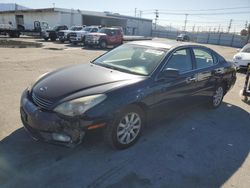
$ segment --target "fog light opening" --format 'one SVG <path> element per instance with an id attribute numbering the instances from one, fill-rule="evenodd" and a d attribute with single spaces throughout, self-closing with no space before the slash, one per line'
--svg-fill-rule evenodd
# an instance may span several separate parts
<path id="1" fill-rule="evenodd" d="M 61 142 L 70 142 L 71 141 L 71 137 L 63 133 L 53 133 L 52 136 L 53 140 Z"/>

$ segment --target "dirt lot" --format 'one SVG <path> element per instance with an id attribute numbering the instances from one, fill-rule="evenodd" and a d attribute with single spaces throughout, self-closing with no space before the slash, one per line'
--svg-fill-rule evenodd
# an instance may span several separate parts
<path id="1" fill-rule="evenodd" d="M 84 143 L 75 149 L 71 149 L 33 141 L 26 133 L 23 128 L 19 116 L 19 103 L 21 92 L 34 80 L 41 74 L 61 67 L 79 63 L 86 63 L 106 51 L 98 50 L 90 50 L 59 43 L 43 42 L 43 48 L 0 48 L 0 104 L 0 183 L 1 187 L 75 187 L 90 188 L 99 187 L 114 188 L 118 187 L 123 188 L 180 187 L 250 187 L 250 106 L 240 100 L 239 93 L 243 86 L 245 77 L 244 73 L 238 73 L 237 83 L 231 91 L 227 94 L 221 107 L 216 110 L 210 110 L 204 107 L 193 108 L 181 113 L 176 116 L 148 126 L 140 140 L 135 146 L 123 151 L 114 151 L 105 145 L 99 132 L 90 135 L 86 138 Z M 235 48 L 208 45 L 219 52 L 227 59 L 231 59 L 236 50 Z M 20 39 L 27 41 L 34 41 L 34 39 Z"/>

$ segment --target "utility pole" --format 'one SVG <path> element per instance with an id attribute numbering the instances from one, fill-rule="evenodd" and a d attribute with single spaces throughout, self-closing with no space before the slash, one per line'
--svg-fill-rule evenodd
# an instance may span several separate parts
<path id="1" fill-rule="evenodd" d="M 247 44 L 250 38 L 250 23 L 248 26 L 248 34 L 247 38 L 246 43 Z"/>
<path id="2" fill-rule="evenodd" d="M 184 29 L 185 32 L 186 30 L 187 20 L 188 14 L 185 14 Z"/>
<path id="3" fill-rule="evenodd" d="M 142 12 L 144 12 L 140 10 L 140 18 L 142 18 Z"/>
<path id="4" fill-rule="evenodd" d="M 228 29 L 228 33 L 229 33 L 232 25 L 232 21 L 233 21 L 231 18 L 229 24 Z"/>
<path id="5" fill-rule="evenodd" d="M 221 24 L 219 24 L 218 31 L 219 34 L 220 30 Z"/>
<path id="6" fill-rule="evenodd" d="M 195 30 L 195 25 L 194 23 L 192 30 L 193 33 Z"/>
<path id="7" fill-rule="evenodd" d="M 156 30 L 158 18 L 159 18 L 159 13 L 157 9 L 155 11 L 155 30 Z"/>
<path id="8" fill-rule="evenodd" d="M 249 28 L 248 27 L 248 21 L 246 21 L 245 25 L 245 29 Z"/>
<path id="9" fill-rule="evenodd" d="M 133 16 L 137 17 L 137 8 L 135 8 L 135 15 Z"/>

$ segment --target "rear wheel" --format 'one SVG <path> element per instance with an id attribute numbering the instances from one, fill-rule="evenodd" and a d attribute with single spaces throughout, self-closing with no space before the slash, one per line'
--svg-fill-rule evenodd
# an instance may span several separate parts
<path id="1" fill-rule="evenodd" d="M 56 41 L 56 37 L 50 37 L 51 42 L 52 41 Z"/>
<path id="2" fill-rule="evenodd" d="M 224 88 L 223 85 L 218 85 L 220 86 L 217 86 L 211 99 L 210 104 L 209 104 L 211 108 L 215 108 L 214 109 L 219 107 L 221 104 L 223 100 L 225 90 L 224 92 Z"/>
<path id="3" fill-rule="evenodd" d="M 104 133 L 105 140 L 114 148 L 119 149 L 124 149 L 129 147 L 136 143 L 140 136 L 144 125 L 144 119 L 143 112 L 139 107 L 132 105 L 131 105 L 120 112 L 120 113 L 113 123 L 105 128 Z"/>

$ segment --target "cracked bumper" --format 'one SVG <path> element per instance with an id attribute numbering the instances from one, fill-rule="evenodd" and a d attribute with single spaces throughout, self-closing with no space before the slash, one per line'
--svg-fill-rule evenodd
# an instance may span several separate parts
<path id="1" fill-rule="evenodd" d="M 21 119 L 25 129 L 35 140 L 41 140 L 47 142 L 58 144 L 69 145 L 69 146 L 74 145 L 81 143 L 86 131 L 88 131 L 91 127 L 98 125 L 106 125 L 103 121 L 97 119 L 91 120 L 85 120 L 81 118 L 68 118 L 59 116 L 58 114 L 52 111 L 46 111 L 41 109 L 33 103 L 32 99 L 30 99 L 29 95 L 27 90 L 25 90 L 22 95 L 21 100 L 21 105 L 20 109 Z M 61 137 L 68 138 L 63 141 L 57 138 L 59 137 L 63 138 Z"/>

